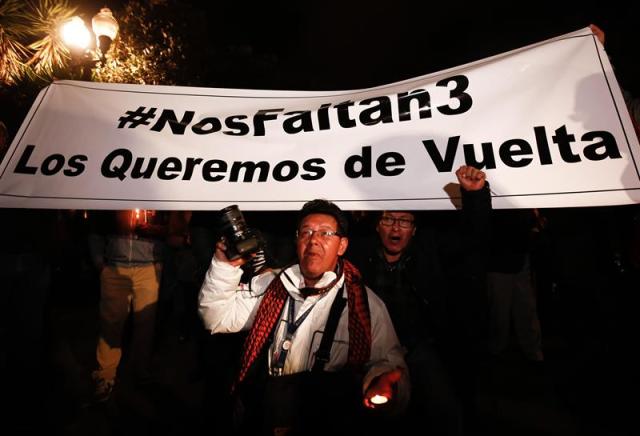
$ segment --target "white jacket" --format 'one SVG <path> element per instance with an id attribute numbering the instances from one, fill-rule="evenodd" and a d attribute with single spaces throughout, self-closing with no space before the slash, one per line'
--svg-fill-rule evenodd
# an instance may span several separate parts
<path id="1" fill-rule="evenodd" d="M 271 271 L 255 277 L 249 285 L 239 283 L 242 273 L 241 269 L 219 261 L 214 257 L 204 280 L 199 297 L 199 311 L 206 328 L 213 333 L 228 333 L 251 329 L 263 294 L 276 275 Z M 304 287 L 304 280 L 298 265 L 294 265 L 283 272 L 282 282 L 294 302 L 296 318 L 312 306 L 311 312 L 295 333 L 286 359 L 283 374 L 290 374 L 309 370 L 313 367 L 315 354 L 319 346 L 331 306 L 338 291 L 342 288 L 344 277 L 340 279 L 332 289 L 326 293 L 305 298 L 300 294 L 298 287 Z M 370 308 L 372 336 L 370 361 L 366 365 L 367 372 L 363 381 L 363 391 L 376 376 L 400 366 L 405 374 L 399 384 L 399 402 L 404 403 L 409 396 L 407 369 L 404 360 L 404 350 L 400 345 L 385 305 L 371 290 L 366 288 Z M 330 355 L 330 360 L 325 366 L 325 371 L 338 371 L 347 364 L 349 335 L 348 330 L 348 308 L 345 307 L 339 321 Z M 291 298 L 289 298 L 283 309 L 268 357 L 270 366 L 276 352 L 280 350 L 286 333 L 286 319 Z M 327 286 L 336 276 L 334 272 L 326 272 L 315 287 Z"/>

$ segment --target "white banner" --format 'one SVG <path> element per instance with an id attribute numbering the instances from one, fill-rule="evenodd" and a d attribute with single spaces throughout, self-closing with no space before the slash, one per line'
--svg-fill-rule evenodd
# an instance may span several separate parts
<path id="1" fill-rule="evenodd" d="M 244 210 L 295 210 L 312 198 L 332 199 L 345 209 L 451 209 L 459 196 L 454 171 L 465 162 L 487 171 L 495 208 L 589 206 L 633 203 L 640 200 L 639 148 L 635 133 L 606 53 L 588 29 L 463 66 L 386 86 L 354 91 L 320 92 L 238 90 L 107 84 L 69 81 L 55 82 L 40 93 L 0 166 L 0 207 L 95 209 L 122 209 L 207 210 L 237 204 Z"/>

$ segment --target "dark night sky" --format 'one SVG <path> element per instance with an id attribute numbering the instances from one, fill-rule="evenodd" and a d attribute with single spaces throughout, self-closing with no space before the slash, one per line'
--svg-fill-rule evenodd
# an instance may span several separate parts
<path id="1" fill-rule="evenodd" d="M 481 2 L 425 1 L 331 0 L 309 2 L 299 1 L 258 2 L 180 1 L 178 17 L 183 17 L 180 37 L 188 48 L 185 68 L 190 69 L 190 84 L 203 86 L 280 89 L 350 89 L 370 87 L 429 73 L 503 52 L 579 29 L 593 22 L 603 28 L 607 35 L 607 48 L 624 86 L 639 93 L 640 62 L 637 58 L 639 38 L 635 28 L 640 10 L 636 1 L 582 1 L 578 7 L 560 1 L 516 2 Z M 104 5 L 104 1 L 87 0 L 80 3 L 97 8 Z M 110 2 L 114 9 L 124 1 L 114 1 Z"/>
<path id="2" fill-rule="evenodd" d="M 201 12 L 205 26 L 194 26 L 184 40 L 199 47 L 206 45 L 203 78 L 213 86 L 260 88 L 319 89 L 352 89 L 379 85 L 428 73 L 479 59 L 582 28 L 594 21 L 607 32 L 607 47 L 616 67 L 627 76 L 640 76 L 636 59 L 631 59 L 630 53 L 638 54 L 638 38 L 635 28 L 638 8 L 629 5 L 615 7 L 615 2 L 582 2 L 580 9 L 561 7 L 545 8 L 543 3 L 519 3 L 517 11 L 507 7 L 492 6 L 485 2 L 473 2 L 474 6 L 464 6 L 456 2 L 432 2 L 374 1 L 333 0 L 320 2 L 262 2 L 260 6 L 248 6 L 243 2 L 233 2 L 221 7 L 218 2 Z"/>

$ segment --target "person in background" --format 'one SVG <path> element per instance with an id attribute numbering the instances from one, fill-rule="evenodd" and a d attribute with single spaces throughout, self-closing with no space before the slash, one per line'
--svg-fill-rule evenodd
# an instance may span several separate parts
<path id="1" fill-rule="evenodd" d="M 532 232 L 537 218 L 532 209 L 512 209 L 492 211 L 492 235 L 489 256 L 488 285 L 490 325 L 489 346 L 492 355 L 498 356 L 506 350 L 509 344 L 510 333 L 512 324 L 521 349 L 527 359 L 534 362 L 542 362 L 544 358 L 540 323 L 537 312 L 536 296 L 531 269 L 531 252 Z"/>
<path id="2" fill-rule="evenodd" d="M 411 377 L 411 399 L 405 431 L 419 427 L 426 428 L 427 433 L 442 435 L 458 435 L 463 433 L 462 405 L 460 396 L 456 389 L 451 368 L 446 361 L 449 356 L 447 348 L 462 346 L 456 340 L 452 340 L 448 325 L 452 322 L 447 294 L 448 288 L 455 285 L 446 281 L 432 228 L 419 228 L 416 212 L 386 210 L 380 214 L 375 226 L 378 237 L 373 247 L 365 243 L 350 254 L 361 269 L 365 283 L 372 288 L 387 306 L 401 343 L 407 350 L 406 359 Z M 469 247 L 477 245 L 478 234 L 469 236 L 470 229 L 477 228 L 476 233 L 486 233 L 487 217 L 491 207 L 488 186 L 483 172 L 469 166 L 462 166 L 455 172 L 461 187 L 463 206 L 463 214 L 475 224 L 462 229 L 465 250 L 458 257 L 458 262 L 467 264 L 464 253 L 470 252 Z M 464 274 L 474 278 L 476 268 L 480 263 L 477 258 L 471 258 L 473 265 L 463 268 Z M 470 278 L 463 286 L 467 287 L 474 279 Z"/>
<path id="3" fill-rule="evenodd" d="M 89 237 L 91 255 L 93 264 L 100 273 L 99 336 L 96 352 L 98 368 L 93 374 L 95 385 L 95 401 L 103 402 L 108 400 L 116 383 L 121 356 L 125 324 L 133 308 L 132 336 L 129 359 L 133 368 L 133 376 L 136 381 L 142 382 L 149 378 L 149 368 L 155 328 L 155 323 L 164 247 L 164 241 L 167 235 L 167 224 L 160 222 L 162 216 L 154 211 L 136 209 L 132 210 L 109 211 L 99 216 L 98 221 Z"/>
<path id="4" fill-rule="evenodd" d="M 164 254 L 162 280 L 159 299 L 158 325 L 160 329 L 164 329 L 166 333 L 171 330 L 175 320 L 179 342 L 186 342 L 190 340 L 193 334 L 201 329 L 197 312 L 197 297 L 201 281 L 193 248 L 191 244 L 190 223 L 192 211 L 171 211 L 166 213 L 168 216 L 166 245 L 167 249 Z"/>
<path id="5" fill-rule="evenodd" d="M 12 434 L 33 432 L 44 429 L 43 420 L 35 419 L 45 408 L 46 397 L 43 393 L 43 386 L 50 382 L 47 378 L 47 342 L 46 317 L 51 288 L 52 268 L 52 254 L 55 250 L 54 232 L 56 225 L 56 212 L 50 210 L 4 209 L 0 210 L 0 307 L 0 370 L 4 376 L 0 384 L 0 390 L 9 400 L 0 414 L 4 427 Z M 9 134 L 4 124 L 0 121 L 0 161 L 9 146 Z"/>

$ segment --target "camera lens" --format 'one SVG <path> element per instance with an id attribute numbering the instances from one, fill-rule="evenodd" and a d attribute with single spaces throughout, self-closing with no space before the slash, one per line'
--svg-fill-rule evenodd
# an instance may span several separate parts
<path id="1" fill-rule="evenodd" d="M 227 235 L 231 234 L 236 235 L 240 235 L 247 230 L 246 222 L 242 213 L 239 209 L 237 205 L 231 205 L 221 210 L 222 215 L 221 216 L 222 231 L 223 235 Z"/>
<path id="2" fill-rule="evenodd" d="M 254 233 L 247 225 L 243 215 L 237 205 L 231 205 L 221 210 L 221 234 L 225 237 L 227 249 L 225 254 L 230 261 L 257 251 L 260 249 L 260 242 Z"/>

